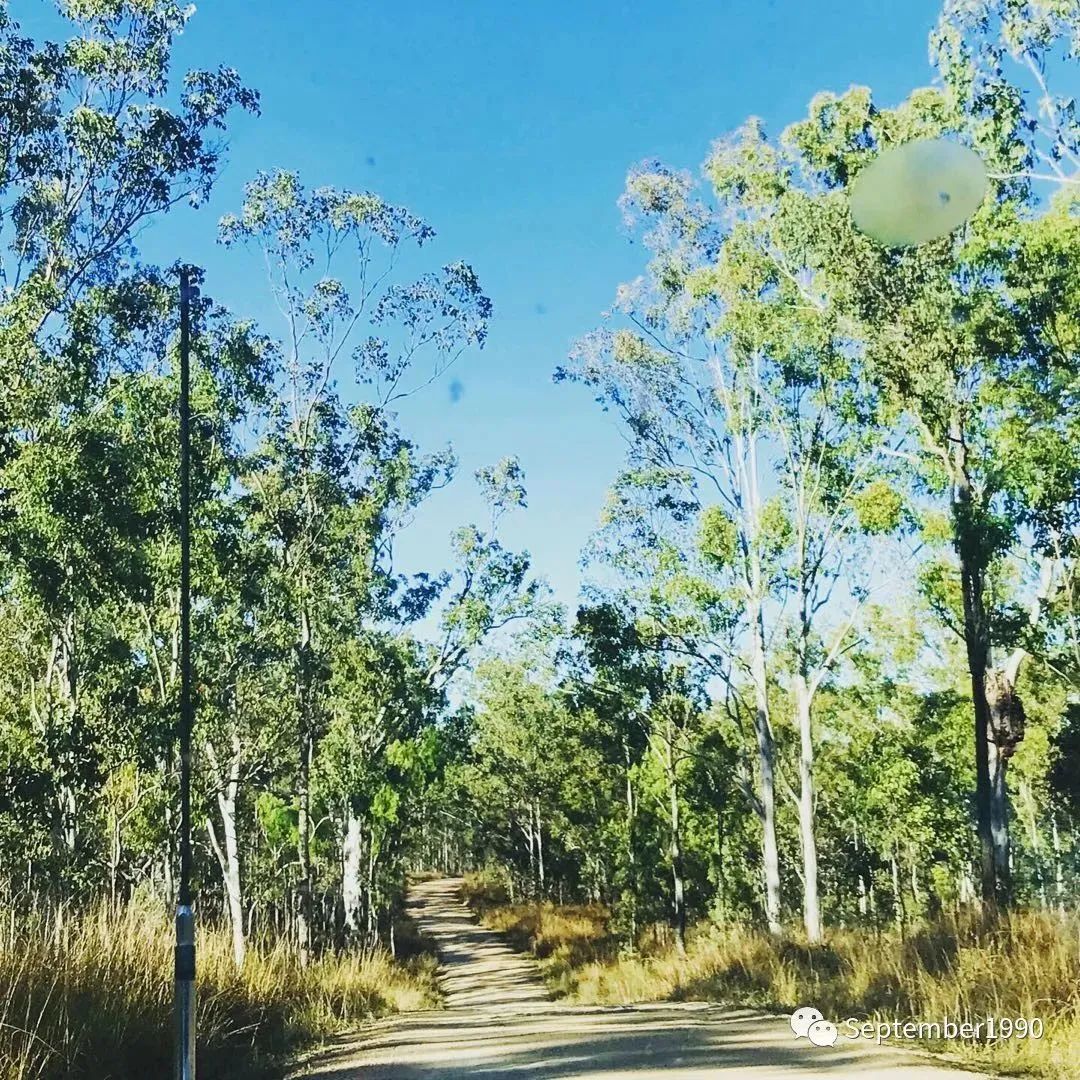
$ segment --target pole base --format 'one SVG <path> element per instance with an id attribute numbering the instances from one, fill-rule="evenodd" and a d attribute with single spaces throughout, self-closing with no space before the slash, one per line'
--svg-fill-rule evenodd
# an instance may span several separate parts
<path id="1" fill-rule="evenodd" d="M 175 1061 L 174 1080 L 195 1080 L 195 1007 L 196 1003 L 195 982 L 195 966 L 194 917 L 190 906 L 182 905 L 177 909 L 176 924 L 174 1017 L 175 1021 Z"/>

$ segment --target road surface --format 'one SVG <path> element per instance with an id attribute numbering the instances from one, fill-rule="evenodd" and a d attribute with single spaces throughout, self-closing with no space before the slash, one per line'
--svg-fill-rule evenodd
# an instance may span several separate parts
<path id="1" fill-rule="evenodd" d="M 815 1080 L 839 1076 L 859 1076 L 865 1080 L 959 1080 L 979 1075 L 940 1067 L 915 1054 L 842 1040 L 834 1047 L 816 1047 L 792 1035 L 787 1018 L 699 1003 L 605 1007 L 585 1007 L 551 1002 L 534 961 L 510 949 L 496 933 L 479 926 L 457 896 L 460 882 L 448 879 L 419 884 L 410 892 L 410 913 L 439 949 L 445 1010 L 401 1015 L 377 1022 L 336 1046 L 296 1074 L 297 1080 L 549 1080 L 556 1078 L 655 1080 Z"/>

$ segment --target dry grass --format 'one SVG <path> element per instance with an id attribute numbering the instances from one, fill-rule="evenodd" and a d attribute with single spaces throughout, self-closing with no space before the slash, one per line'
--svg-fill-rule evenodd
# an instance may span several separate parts
<path id="1" fill-rule="evenodd" d="M 550 961 L 549 970 L 556 964 L 574 970 L 600 956 L 599 948 L 606 940 L 606 912 L 599 906 L 558 906 L 546 903 L 522 908 L 498 907 L 490 909 L 483 918 L 486 925 L 504 934 L 517 948 L 532 951 L 537 957 Z"/>
<path id="2" fill-rule="evenodd" d="M 549 982 L 557 992 L 580 1003 L 605 1004 L 671 1000 L 712 1000 L 786 1012 L 810 1004 L 837 1021 L 853 1017 L 878 1021 L 1041 1017 L 1045 1025 L 1044 1038 L 930 1045 L 969 1065 L 1006 1074 L 1064 1080 L 1080 1074 L 1080 919 L 1043 912 L 1019 912 L 1002 919 L 990 930 L 982 930 L 975 920 L 942 920 L 906 936 L 868 931 L 837 931 L 821 946 L 809 946 L 795 938 L 780 942 L 743 927 L 700 926 L 692 933 L 686 958 L 669 948 L 647 947 L 639 957 L 619 956 L 599 909 L 521 905 L 489 907 L 481 914 L 486 924 L 533 948 L 544 961 Z"/>
<path id="3" fill-rule="evenodd" d="M 443 872 L 435 870 L 414 870 L 407 872 L 406 877 L 407 881 L 411 884 L 421 883 L 441 879 L 447 875 Z"/>
<path id="4" fill-rule="evenodd" d="M 507 885 L 490 870 L 465 873 L 460 892 L 462 899 L 473 909 L 482 913 L 495 907 L 510 906 L 511 902 Z M 525 904 L 518 907 L 524 908 Z"/>
<path id="5" fill-rule="evenodd" d="M 14 921 L 0 933 L 0 1080 L 91 1080 L 124 1080 L 171 1076 L 172 922 L 157 906 L 132 905 L 119 911 L 101 907 L 79 922 L 60 926 L 53 920 L 33 916 Z M 198 939 L 198 994 L 199 1076 L 205 1080 L 273 1075 L 287 1053 L 364 1019 L 392 1011 L 430 1007 L 437 999 L 432 958 L 416 956 L 403 967 L 383 954 L 327 956 L 303 970 L 285 947 L 251 948 L 242 973 L 236 970 L 227 933 L 203 928 Z"/>

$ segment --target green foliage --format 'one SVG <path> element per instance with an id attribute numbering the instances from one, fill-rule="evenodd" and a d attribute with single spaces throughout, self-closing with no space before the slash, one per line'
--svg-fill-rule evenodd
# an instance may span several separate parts
<path id="1" fill-rule="evenodd" d="M 853 499 L 853 507 L 860 526 L 866 532 L 872 534 L 888 534 L 896 531 L 900 525 L 905 507 L 903 497 L 886 481 L 881 479 L 873 482 L 861 490 Z"/>

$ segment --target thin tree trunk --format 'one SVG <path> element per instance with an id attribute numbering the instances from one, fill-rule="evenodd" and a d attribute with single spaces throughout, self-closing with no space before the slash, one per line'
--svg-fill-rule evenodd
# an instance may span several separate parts
<path id="1" fill-rule="evenodd" d="M 717 912 L 721 921 L 726 921 L 727 915 L 725 861 L 725 838 L 724 807 L 722 803 L 716 810 L 716 835 L 717 869 L 716 892 Z"/>
<path id="2" fill-rule="evenodd" d="M 237 825 L 237 804 L 239 780 L 239 759 L 235 758 L 229 780 L 227 798 L 219 795 L 228 870 L 226 882 L 226 890 L 231 922 L 234 957 L 237 967 L 242 968 L 246 955 L 241 869 Z"/>
<path id="3" fill-rule="evenodd" d="M 535 813 L 535 823 L 539 892 L 540 899 L 543 900 L 546 892 L 546 882 L 541 811 L 539 799 L 534 801 Z"/>
<path id="4" fill-rule="evenodd" d="M 1048 905 L 1048 899 L 1046 885 L 1046 863 L 1043 846 L 1038 827 L 1037 812 L 1034 799 L 1029 785 L 1023 784 L 1021 790 L 1028 808 L 1028 825 L 1040 901 L 1040 906 L 1045 909 Z"/>
<path id="5" fill-rule="evenodd" d="M 959 420 L 955 418 L 950 426 L 953 472 L 952 508 L 956 537 L 955 545 L 960 564 L 964 622 L 964 634 L 973 699 L 976 788 L 976 822 L 980 856 L 981 895 L 984 906 L 996 906 L 998 891 L 998 881 L 992 819 L 992 792 L 989 751 L 989 733 L 990 717 L 986 689 L 987 672 L 990 666 L 990 647 L 984 591 L 984 561 L 979 555 L 978 525 L 973 520 L 972 494 L 967 472 L 966 446 Z"/>
<path id="6" fill-rule="evenodd" d="M 536 882 L 537 878 L 535 848 L 535 836 L 533 828 L 533 808 L 530 801 L 528 808 L 528 817 L 527 822 L 522 828 L 527 841 L 529 865 L 528 880 L 528 890 L 530 899 L 536 899 Z"/>
<path id="7" fill-rule="evenodd" d="M 312 957 L 314 939 L 313 916 L 313 880 L 311 856 L 311 821 L 310 790 L 314 732 L 314 719 L 312 714 L 311 653 L 313 643 L 311 624 L 307 608 L 301 605 L 297 663 L 297 689 L 300 731 L 298 786 L 298 858 L 300 867 L 299 898 L 297 917 L 297 939 L 300 962 L 306 967 Z"/>
<path id="8" fill-rule="evenodd" d="M 58 636 L 57 667 L 59 693 L 64 709 L 64 723 L 69 741 L 75 741 L 79 713 L 78 699 L 79 685 L 76 657 L 76 624 L 74 612 L 70 612 L 66 618 L 62 629 Z M 65 859 L 72 860 L 78 843 L 78 802 L 74 782 L 75 758 L 72 750 L 63 752 L 60 779 L 57 796 L 59 835 Z"/>
<path id="9" fill-rule="evenodd" d="M 1061 846 L 1056 813 L 1052 811 L 1051 818 L 1051 837 L 1054 856 L 1055 897 L 1060 912 L 1064 915 L 1065 907 L 1065 893 Z"/>
<path id="10" fill-rule="evenodd" d="M 858 909 L 861 917 L 865 918 L 868 912 L 868 893 L 862 858 L 861 859 L 857 823 L 853 820 L 852 827 L 852 837 L 856 863 L 858 895 Z"/>
<path id="11" fill-rule="evenodd" d="M 800 735 L 800 790 L 798 802 L 798 811 L 802 858 L 804 903 L 803 907 L 805 932 L 810 943 L 820 942 L 822 934 L 818 887 L 818 860 L 814 820 L 813 753 L 811 704 L 810 691 L 804 676 L 800 674 L 795 676 L 795 691 L 797 722 Z"/>
<path id="12" fill-rule="evenodd" d="M 905 922 L 905 912 L 899 874 L 899 867 L 895 844 L 890 856 L 891 877 L 894 909 L 894 918 L 899 932 L 903 937 Z"/>
<path id="13" fill-rule="evenodd" d="M 342 894 L 346 932 L 350 938 L 355 939 L 359 937 L 362 927 L 361 869 L 363 857 L 363 843 L 362 824 L 357 816 L 350 807 L 346 813 L 344 834 L 342 844 Z"/>
<path id="14" fill-rule="evenodd" d="M 638 929 L 637 925 L 638 895 L 637 873 L 635 843 L 635 803 L 631 770 L 631 752 L 628 740 L 624 740 L 624 753 L 626 785 L 625 790 L 627 849 L 627 872 L 630 902 L 628 917 L 628 947 L 632 953 L 636 948 Z"/>
<path id="15" fill-rule="evenodd" d="M 298 813 L 298 855 L 300 867 L 300 880 L 298 884 L 297 940 L 300 962 L 306 967 L 312 958 L 313 938 L 313 892 L 310 835 L 310 777 L 312 750 L 310 734 L 306 729 L 301 735 Z"/>
<path id="16" fill-rule="evenodd" d="M 1007 902 L 1011 892 L 1011 873 L 1007 786 L 1006 780 L 1008 757 L 993 741 L 988 741 L 988 763 L 991 781 L 991 832 L 999 900 Z"/>
<path id="17" fill-rule="evenodd" d="M 751 673 L 754 684 L 755 700 L 755 730 L 757 742 L 759 771 L 759 793 L 765 897 L 765 917 L 770 934 L 779 935 L 782 930 L 780 919 L 780 872 L 775 820 L 775 751 L 770 721 L 766 673 L 763 616 L 759 603 L 751 621 Z"/>
<path id="18" fill-rule="evenodd" d="M 742 587 L 746 620 L 750 635 L 750 674 L 754 692 L 754 726 L 757 748 L 757 771 L 758 789 L 752 804 L 762 826 L 762 866 L 765 918 L 770 933 L 780 936 L 780 876 L 775 817 L 775 751 L 769 711 L 764 621 L 764 598 L 767 588 L 761 563 L 762 503 L 759 487 L 757 447 L 758 435 L 753 413 L 757 406 L 754 400 L 760 388 L 759 373 L 755 361 L 746 376 L 749 382 L 745 384 L 735 375 L 730 386 L 718 365 L 714 368 L 715 388 L 730 423 L 735 429 L 728 476 L 739 508 Z"/>
<path id="19" fill-rule="evenodd" d="M 686 955 L 686 937 L 687 917 L 686 913 L 683 853 L 681 838 L 681 819 L 678 777 L 673 752 L 673 733 L 669 731 L 669 738 L 667 744 L 667 765 L 669 789 L 670 823 L 671 828 L 670 839 L 671 862 L 673 879 L 673 909 L 677 950 L 680 955 Z"/>
<path id="20" fill-rule="evenodd" d="M 223 776 L 217 764 L 217 758 L 209 743 L 205 749 L 218 785 L 217 801 L 222 827 L 223 848 L 219 842 L 212 821 L 208 818 L 206 823 L 211 845 L 218 859 L 222 875 L 225 906 L 228 913 L 236 968 L 242 968 L 246 957 L 246 943 L 244 921 L 244 908 L 237 823 L 237 807 L 243 754 L 239 739 L 234 733 L 232 750 L 227 774 Z"/>
<path id="21" fill-rule="evenodd" d="M 110 859 L 109 863 L 110 883 L 110 896 L 114 908 L 118 898 L 118 882 L 119 868 L 122 856 L 122 842 L 120 820 L 120 815 L 114 807 L 110 812 Z"/>
<path id="22" fill-rule="evenodd" d="M 171 805 L 167 804 L 164 809 L 165 831 L 166 836 L 163 866 L 163 885 L 166 901 L 170 903 L 174 900 L 174 862 L 176 849 L 174 813 Z"/>
<path id="23" fill-rule="evenodd" d="M 374 948 L 378 943 L 379 915 L 375 877 L 376 859 L 376 852 L 375 835 L 369 835 L 365 902 L 367 918 L 367 943 L 369 948 Z"/>

